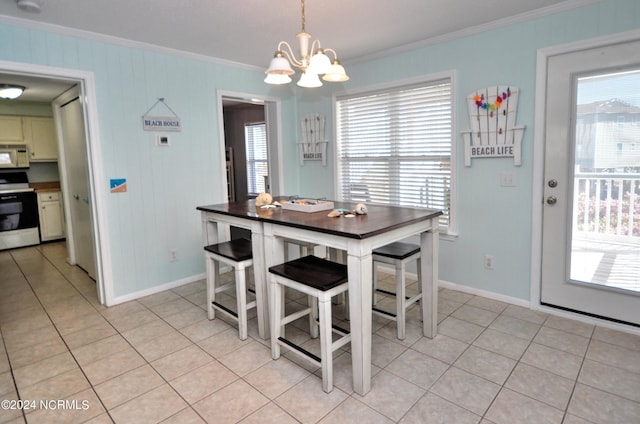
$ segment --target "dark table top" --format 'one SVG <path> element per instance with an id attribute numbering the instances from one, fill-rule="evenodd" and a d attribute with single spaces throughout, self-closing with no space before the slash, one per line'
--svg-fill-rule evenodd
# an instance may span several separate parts
<path id="1" fill-rule="evenodd" d="M 197 210 L 278 224 L 352 238 L 361 239 L 374 236 L 395 229 L 437 217 L 442 214 L 442 211 L 431 209 L 376 205 L 367 204 L 368 213 L 350 218 L 344 217 L 328 217 L 329 210 L 310 213 L 282 209 L 281 207 L 264 209 L 255 206 L 255 200 L 199 206 Z M 334 202 L 334 208 L 354 210 L 356 203 Z"/>

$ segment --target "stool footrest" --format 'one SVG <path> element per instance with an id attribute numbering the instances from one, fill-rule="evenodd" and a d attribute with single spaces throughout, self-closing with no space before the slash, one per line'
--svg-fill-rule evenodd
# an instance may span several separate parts
<path id="1" fill-rule="evenodd" d="M 221 304 L 215 301 L 212 301 L 212 305 L 217 309 L 218 309 L 222 312 L 224 312 L 236 318 L 237 319 L 238 318 L 238 314 L 232 310 Z"/>
<path id="2" fill-rule="evenodd" d="M 397 316 L 397 314 L 383 310 L 378 308 L 372 307 L 372 312 L 377 314 L 381 315 L 395 319 Z"/>
<path id="3" fill-rule="evenodd" d="M 396 293 L 382 289 L 376 289 L 376 293 L 377 292 L 384 295 L 395 297 L 396 295 Z M 409 300 L 414 299 L 409 296 L 405 296 L 406 301 L 407 300 Z M 421 297 L 421 294 L 419 294 L 415 296 L 414 297 Z M 419 300 L 419 298 L 418 299 L 415 300 Z"/>
<path id="4" fill-rule="evenodd" d="M 350 334 L 350 331 L 349 331 L 338 326 L 334 324 L 332 324 L 332 330 L 337 333 L 345 336 Z"/>
<path id="5" fill-rule="evenodd" d="M 278 337 L 278 341 L 294 349 L 298 352 L 302 354 L 319 363 L 321 362 L 321 358 L 317 356 L 309 351 L 282 337 Z"/>

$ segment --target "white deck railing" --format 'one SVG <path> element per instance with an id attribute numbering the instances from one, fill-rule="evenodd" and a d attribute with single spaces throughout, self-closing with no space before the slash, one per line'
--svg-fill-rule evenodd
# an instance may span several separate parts
<path id="1" fill-rule="evenodd" d="M 610 241 L 617 241 L 627 243 L 640 243 L 640 174 L 584 173 L 576 173 L 574 183 L 574 199 L 573 226 L 574 232 L 585 236 L 592 237 L 596 235 Z"/>

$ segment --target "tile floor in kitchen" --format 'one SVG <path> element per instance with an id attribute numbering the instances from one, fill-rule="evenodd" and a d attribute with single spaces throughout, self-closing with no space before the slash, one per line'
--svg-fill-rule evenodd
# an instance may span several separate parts
<path id="1" fill-rule="evenodd" d="M 322 391 L 318 370 L 287 356 L 272 360 L 268 343 L 258 338 L 255 319 L 251 319 L 249 340 L 239 341 L 235 327 L 221 319 L 207 320 L 205 309 L 205 287 L 202 281 L 109 308 L 97 304 L 94 283 L 80 269 L 66 265 L 64 243 L 52 244 L 0 252 L 0 401 L 0 423 L 239 423 L 454 423 L 511 424 L 524 423 L 640 423 L 640 337 L 549 315 L 484 298 L 446 289 L 439 291 L 439 334 L 434 340 L 421 337 L 417 309 L 411 310 L 406 340 L 395 339 L 395 323 L 374 316 L 372 391 L 362 398 L 351 390 L 350 355 L 348 349 L 335 354 L 335 388 L 329 395 Z M 303 325 L 288 332 L 288 336 L 304 343 Z M 343 315 L 342 306 L 336 306 L 336 316 Z M 314 350 L 314 340 L 306 343 Z"/>

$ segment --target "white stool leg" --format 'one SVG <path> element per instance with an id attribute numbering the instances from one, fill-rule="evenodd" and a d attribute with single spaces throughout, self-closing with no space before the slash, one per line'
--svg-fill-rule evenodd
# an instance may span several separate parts
<path id="1" fill-rule="evenodd" d="M 207 296 L 207 303 L 208 319 L 210 320 L 215 319 L 215 310 L 213 307 L 212 303 L 216 298 L 216 283 L 219 278 L 219 263 L 212 257 L 206 254 L 206 274 Z"/>
<path id="2" fill-rule="evenodd" d="M 418 257 L 416 260 L 417 267 L 418 289 L 419 293 L 422 294 L 422 275 L 420 263 L 420 256 L 418 256 Z"/>
<path id="3" fill-rule="evenodd" d="M 372 296 L 372 305 L 375 306 L 377 305 L 377 297 L 376 293 L 377 289 L 377 283 L 378 275 L 377 266 L 375 261 L 372 261 L 372 291 L 373 289 Z"/>
<path id="4" fill-rule="evenodd" d="M 396 306 L 397 336 L 399 340 L 404 340 L 405 336 L 406 308 L 406 295 L 405 272 L 405 267 L 404 263 L 400 261 L 396 261 L 395 265 L 396 269 Z"/>
<path id="5" fill-rule="evenodd" d="M 308 295 L 307 298 L 308 305 L 311 309 L 309 316 L 309 322 L 310 332 L 311 338 L 318 338 L 319 334 L 319 318 L 318 303 L 314 296 Z"/>
<path id="6" fill-rule="evenodd" d="M 319 319 L 321 323 L 320 328 L 321 360 L 323 390 L 328 393 L 332 391 L 333 387 L 333 363 L 332 336 L 331 299 L 324 299 L 318 299 Z"/>
<path id="7" fill-rule="evenodd" d="M 236 293 L 238 321 L 239 335 L 241 340 L 246 340 L 248 332 L 247 306 L 246 272 L 243 266 L 237 265 L 239 266 L 234 267 L 234 271 L 236 284 Z"/>
<path id="8" fill-rule="evenodd" d="M 271 285 L 271 299 L 273 307 L 273 313 L 271 319 L 273 323 L 272 327 L 271 344 L 272 358 L 277 360 L 280 356 L 280 346 L 277 342 L 279 337 L 283 337 L 283 330 L 282 321 L 284 313 L 284 307 L 283 303 L 284 297 L 284 293 L 283 286 L 278 283 L 273 279 Z"/>

